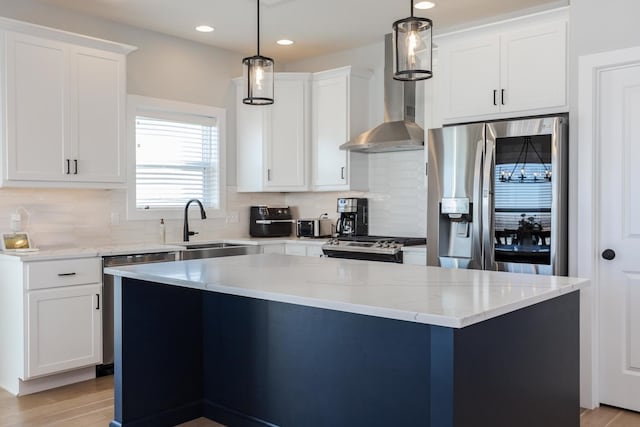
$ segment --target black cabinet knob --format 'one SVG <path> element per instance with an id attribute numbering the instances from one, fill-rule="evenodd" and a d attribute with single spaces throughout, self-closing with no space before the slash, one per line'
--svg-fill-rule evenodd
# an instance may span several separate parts
<path id="1" fill-rule="evenodd" d="M 602 258 L 604 258 L 606 260 L 612 260 L 615 258 L 616 254 L 614 250 L 610 249 L 607 249 L 602 252 Z"/>

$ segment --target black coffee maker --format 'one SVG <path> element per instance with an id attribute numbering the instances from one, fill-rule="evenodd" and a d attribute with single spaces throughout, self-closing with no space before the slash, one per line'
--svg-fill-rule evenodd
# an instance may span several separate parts
<path id="1" fill-rule="evenodd" d="M 336 229 L 339 237 L 347 237 L 364 236 L 368 235 L 368 199 L 364 198 L 337 198 L 337 210 L 339 217 L 337 222 Z"/>

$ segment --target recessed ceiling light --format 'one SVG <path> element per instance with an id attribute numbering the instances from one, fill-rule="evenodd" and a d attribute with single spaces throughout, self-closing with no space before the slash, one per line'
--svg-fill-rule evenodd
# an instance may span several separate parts
<path id="1" fill-rule="evenodd" d="M 210 26 L 206 25 L 200 25 L 195 28 L 197 31 L 206 33 L 215 31 L 214 30 L 214 28 Z"/>
<path id="2" fill-rule="evenodd" d="M 435 5 L 433 2 L 425 1 L 421 1 L 417 3 L 413 6 L 417 9 L 425 10 L 426 9 L 430 9 L 436 6 Z"/>
<path id="3" fill-rule="evenodd" d="M 276 43 L 283 46 L 288 46 L 293 44 L 295 43 L 291 40 L 285 39 L 280 39 L 282 40 L 278 40 Z"/>

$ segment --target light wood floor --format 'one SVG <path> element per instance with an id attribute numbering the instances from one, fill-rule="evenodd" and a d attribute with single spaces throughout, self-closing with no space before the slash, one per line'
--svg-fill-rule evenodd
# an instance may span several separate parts
<path id="1" fill-rule="evenodd" d="M 48 426 L 106 427 L 113 418 L 113 377 L 109 376 L 27 396 L 17 398 L 0 389 L 0 427 L 35 427 Z M 603 406 L 595 410 L 582 410 L 580 427 L 640 427 L 640 413 L 626 411 L 615 408 Z M 200 418 L 181 425 L 181 427 L 224 427 L 219 424 L 204 418 Z"/>

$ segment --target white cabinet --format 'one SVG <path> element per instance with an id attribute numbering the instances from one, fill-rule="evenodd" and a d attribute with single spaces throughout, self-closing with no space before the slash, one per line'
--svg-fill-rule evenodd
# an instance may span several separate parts
<path id="1" fill-rule="evenodd" d="M 0 256 L 0 346 L 0 358 L 3 362 L 3 368 L 0 372 L 0 386 L 14 394 L 27 394 L 95 377 L 95 365 L 102 362 L 102 259 L 97 257 L 36 261 L 23 261 L 16 257 Z"/>
<path id="2" fill-rule="evenodd" d="M 321 245 L 301 242 L 294 243 L 286 243 L 285 252 L 286 255 L 303 256 L 310 256 L 319 257 L 324 256 Z"/>
<path id="3" fill-rule="evenodd" d="M 285 254 L 287 255 L 302 256 L 306 256 L 306 251 L 307 249 L 305 245 L 301 244 L 287 243 L 285 246 Z"/>
<path id="4" fill-rule="evenodd" d="M 306 248 L 306 256 L 319 257 L 323 257 L 324 255 L 323 250 L 322 252 L 322 247 L 317 245 L 308 245 Z"/>
<path id="5" fill-rule="evenodd" d="M 27 293 L 27 353 L 26 378 L 30 378 L 99 363 L 102 357 L 102 338 L 100 302 L 101 283 L 31 291 Z"/>
<path id="6" fill-rule="evenodd" d="M 309 187 L 309 120 L 310 75 L 303 73 L 276 73 L 274 81 L 274 91 L 275 101 L 273 105 L 265 106 L 244 105 L 242 101 L 241 79 L 234 80 L 237 90 L 237 187 L 239 192 L 282 191 L 307 191 Z"/>
<path id="7" fill-rule="evenodd" d="M 275 254 L 284 255 L 285 253 L 285 246 L 287 246 L 284 243 L 280 244 L 270 244 L 262 245 L 262 253 L 265 254 Z"/>
<path id="8" fill-rule="evenodd" d="M 479 119 L 551 113 L 567 110 L 566 68 L 567 58 L 566 40 L 567 36 L 567 25 L 566 10 L 561 10 L 493 25 L 439 38 L 437 42 L 439 47 L 440 76 L 438 92 L 444 119 L 447 123 Z"/>
<path id="9" fill-rule="evenodd" d="M 314 73 L 312 95 L 312 152 L 312 185 L 314 190 L 321 191 L 368 190 L 368 157 L 364 154 L 339 150 L 340 146 L 370 127 L 369 118 L 369 83 L 372 72 L 355 70 L 351 66 L 337 69 Z"/>
<path id="10" fill-rule="evenodd" d="M 2 174 L 2 184 L 6 186 L 40 186 L 109 188 L 125 182 L 125 121 L 126 73 L 125 56 L 132 48 L 109 42 L 39 28 L 36 36 L 20 31 L 3 31 L 4 47 L 1 60 L 6 71 L 2 93 L 5 97 L 4 121 L 6 125 L 2 154 L 6 166 Z M 26 24 L 19 28 L 27 32 L 33 30 Z M 104 50 L 89 45 L 105 46 Z M 0 32 L 4 23 L 0 20 Z M 70 39 L 79 43 L 70 43 Z"/>
<path id="11" fill-rule="evenodd" d="M 426 251 L 403 251 L 403 264 L 414 265 L 426 265 Z"/>

